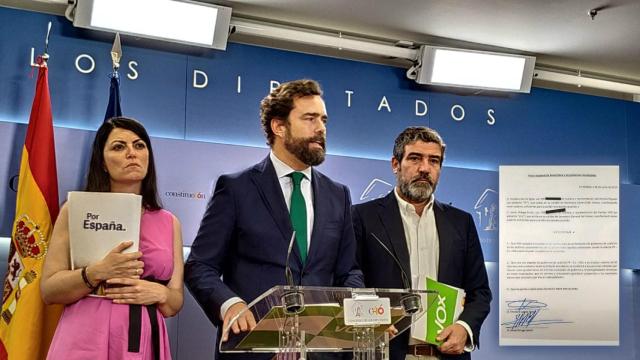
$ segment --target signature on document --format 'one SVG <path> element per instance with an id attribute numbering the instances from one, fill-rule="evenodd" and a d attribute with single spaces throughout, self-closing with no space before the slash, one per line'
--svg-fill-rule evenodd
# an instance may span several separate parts
<path id="1" fill-rule="evenodd" d="M 545 319 L 537 317 L 541 314 L 541 312 L 549 309 L 547 304 L 537 300 L 524 298 L 522 299 L 511 301 L 506 301 L 507 310 L 506 312 L 508 317 L 512 315 L 512 320 L 504 322 L 501 325 L 512 331 L 532 331 L 537 328 L 544 328 L 556 324 L 571 323 L 571 321 L 566 321 L 562 319 Z"/>

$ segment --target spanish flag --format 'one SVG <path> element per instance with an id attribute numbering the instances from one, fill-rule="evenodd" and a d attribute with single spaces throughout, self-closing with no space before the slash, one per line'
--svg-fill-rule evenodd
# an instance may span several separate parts
<path id="1" fill-rule="evenodd" d="M 45 359 L 58 320 L 63 309 L 62 305 L 46 306 L 41 299 L 40 284 L 44 259 L 47 251 L 52 228 L 59 211 L 57 177 L 51 107 L 46 62 L 41 61 L 36 86 L 36 90 L 21 159 L 15 218 L 12 230 L 12 240 L 10 248 L 8 270 L 5 280 L 0 319 L 0 359 L 23 360 Z"/>

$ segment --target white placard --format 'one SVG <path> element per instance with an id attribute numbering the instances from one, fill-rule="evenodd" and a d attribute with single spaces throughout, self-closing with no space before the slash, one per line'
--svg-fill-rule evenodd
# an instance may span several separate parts
<path id="1" fill-rule="evenodd" d="M 125 253 L 138 251 L 141 213 L 141 196 L 136 194 L 104 192 L 87 192 L 73 191 L 68 193 L 70 253 L 72 269 L 83 267 L 100 260 L 119 244 L 124 241 L 133 241 L 133 245 L 123 251 Z"/>
<path id="2" fill-rule="evenodd" d="M 344 319 L 345 325 L 356 326 L 362 326 L 391 324 L 390 299 L 388 298 L 362 299 L 348 299 L 344 299 Z"/>
<path id="3" fill-rule="evenodd" d="M 499 183 L 500 253 L 500 345 L 605 345 L 618 346 L 619 340 L 619 166 L 501 166 Z"/>

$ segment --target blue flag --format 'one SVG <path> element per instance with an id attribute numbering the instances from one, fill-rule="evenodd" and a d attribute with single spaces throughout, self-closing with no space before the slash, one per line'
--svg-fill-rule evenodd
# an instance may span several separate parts
<path id="1" fill-rule="evenodd" d="M 104 120 L 107 120 L 113 117 L 122 116 L 122 111 L 120 101 L 119 78 L 118 72 L 114 71 L 110 76 L 110 89 L 109 102 L 106 111 Z"/>

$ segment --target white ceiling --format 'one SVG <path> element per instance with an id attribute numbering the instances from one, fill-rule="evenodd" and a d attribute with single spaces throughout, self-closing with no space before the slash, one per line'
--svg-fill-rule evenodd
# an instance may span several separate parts
<path id="1" fill-rule="evenodd" d="M 537 56 L 537 65 L 565 68 L 569 70 L 595 73 L 635 84 L 640 84 L 640 0 L 393 0 L 201 0 L 206 2 L 233 7 L 233 17 L 254 19 L 351 35 L 389 40 L 408 40 L 418 44 L 446 45 L 488 50 L 503 50 Z M 0 0 L 0 5 L 5 5 L 60 14 L 64 12 L 66 0 Z M 314 49 L 268 40 L 267 45 L 339 56 L 335 50 Z M 265 40 L 246 39 L 236 34 L 231 36 L 232 41 L 265 43 Z M 601 9 L 592 21 L 587 11 L 594 8 Z M 385 59 L 365 58 L 365 60 L 385 62 Z"/>

